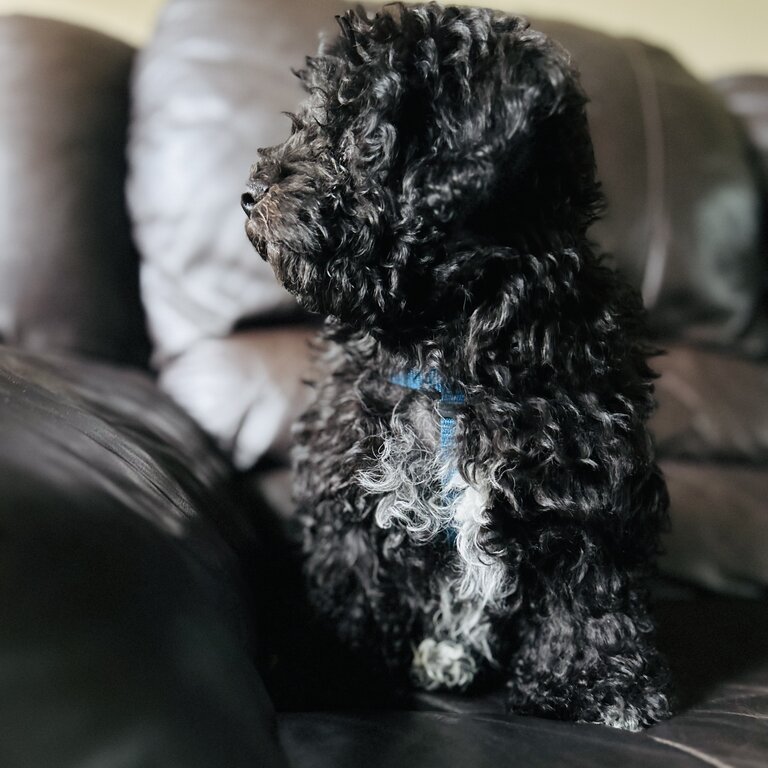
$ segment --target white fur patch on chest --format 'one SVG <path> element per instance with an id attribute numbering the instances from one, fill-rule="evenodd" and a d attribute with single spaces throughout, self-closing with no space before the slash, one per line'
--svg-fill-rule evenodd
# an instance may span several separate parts
<path id="1" fill-rule="evenodd" d="M 377 455 L 369 468 L 358 473 L 358 480 L 363 488 L 376 499 L 375 516 L 376 522 L 382 529 L 397 526 L 403 529 L 416 541 L 427 542 L 449 526 L 453 516 L 452 504 L 448 494 L 444 493 L 442 479 L 446 470 L 436 452 L 427 449 L 411 424 L 393 417 L 391 433 L 386 436 Z"/>
<path id="2" fill-rule="evenodd" d="M 453 544 L 457 554 L 451 569 L 436 575 L 433 594 L 424 596 L 424 617 L 425 637 L 415 649 L 412 671 L 415 682 L 421 687 L 431 690 L 439 688 L 465 688 L 473 681 L 482 660 L 493 664 L 491 614 L 499 608 L 512 589 L 502 552 L 488 552 L 481 545 L 482 530 L 490 524 L 488 511 L 489 495 L 485 484 L 470 484 L 457 472 L 451 459 L 427 450 L 409 423 L 393 419 L 393 430 L 384 440 L 379 454 L 370 469 L 360 473 L 358 480 L 366 491 L 376 498 L 374 511 L 376 523 L 383 528 L 398 527 L 414 541 L 425 543 L 441 535 Z"/>

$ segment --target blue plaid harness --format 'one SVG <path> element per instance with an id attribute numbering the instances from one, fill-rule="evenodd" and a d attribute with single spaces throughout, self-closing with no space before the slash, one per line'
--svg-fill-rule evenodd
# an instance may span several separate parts
<path id="1" fill-rule="evenodd" d="M 438 411 L 440 418 L 440 435 L 438 456 L 441 466 L 446 468 L 441 480 L 444 501 L 450 502 L 457 496 L 458 490 L 450 486 L 457 473 L 457 469 L 452 464 L 452 456 L 455 446 L 457 423 L 455 412 L 457 407 L 465 402 L 464 394 L 446 386 L 442 378 L 436 370 L 432 369 L 425 373 L 418 371 L 411 371 L 395 374 L 389 378 L 391 382 L 408 389 L 437 392 L 440 396 Z M 451 543 L 456 539 L 456 528 L 448 527 L 446 533 Z"/>

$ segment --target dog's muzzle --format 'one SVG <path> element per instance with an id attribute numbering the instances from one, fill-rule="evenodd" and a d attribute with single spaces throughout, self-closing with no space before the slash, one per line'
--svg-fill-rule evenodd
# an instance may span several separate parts
<path id="1" fill-rule="evenodd" d="M 246 232 L 257 252 L 264 261 L 267 261 L 267 256 L 266 241 L 260 229 L 252 217 L 252 213 L 257 204 L 265 197 L 270 188 L 268 183 L 259 179 L 251 179 L 248 183 L 245 191 L 241 197 L 241 207 L 248 217 L 246 223 Z"/>

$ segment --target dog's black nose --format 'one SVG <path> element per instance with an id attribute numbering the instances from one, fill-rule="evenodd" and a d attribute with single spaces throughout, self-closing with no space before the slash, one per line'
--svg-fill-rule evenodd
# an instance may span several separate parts
<path id="1" fill-rule="evenodd" d="M 249 216 L 257 203 L 262 199 L 269 189 L 269 185 L 262 181 L 258 180 L 253 180 L 248 183 L 246 190 L 241 197 L 241 205 L 244 212 Z"/>

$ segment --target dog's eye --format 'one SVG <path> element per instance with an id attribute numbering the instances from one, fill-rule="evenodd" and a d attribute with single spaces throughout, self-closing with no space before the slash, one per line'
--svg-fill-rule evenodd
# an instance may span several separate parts
<path id="1" fill-rule="evenodd" d="M 283 161 L 278 164 L 275 169 L 275 181 L 281 181 L 297 173 L 297 168 L 289 162 Z"/>

